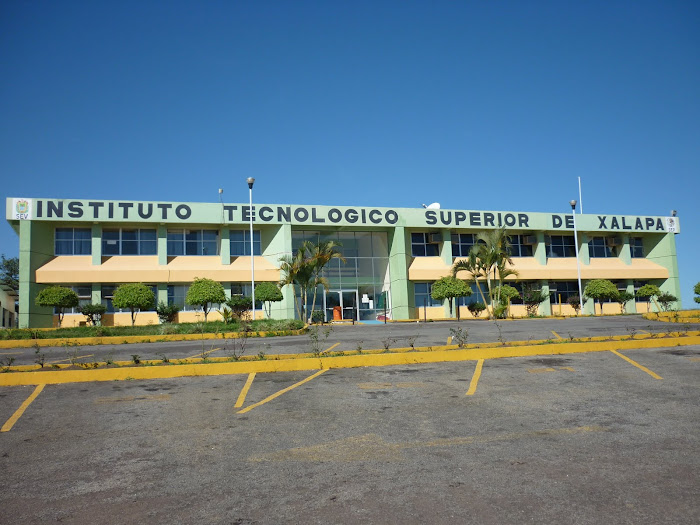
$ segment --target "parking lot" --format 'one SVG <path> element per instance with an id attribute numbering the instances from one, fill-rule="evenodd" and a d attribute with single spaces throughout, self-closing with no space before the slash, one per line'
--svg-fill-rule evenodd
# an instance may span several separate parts
<path id="1" fill-rule="evenodd" d="M 700 346 L 685 347 L 623 351 L 638 367 L 611 352 L 414 365 L 141 381 L 46 385 L 8 432 L 0 433 L 0 523 L 438 523 L 698 523 L 700 519 Z M 32 387 L 0 388 L 0 425 L 37 389 Z"/>

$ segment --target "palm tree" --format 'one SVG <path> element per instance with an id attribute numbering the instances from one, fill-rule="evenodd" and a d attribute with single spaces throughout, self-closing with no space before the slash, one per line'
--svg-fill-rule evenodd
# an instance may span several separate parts
<path id="1" fill-rule="evenodd" d="M 321 285 L 327 290 L 329 289 L 329 283 L 321 274 L 324 267 L 333 259 L 338 259 L 343 262 L 347 261 L 337 249 L 343 245 L 333 240 L 321 241 L 315 244 L 309 241 L 305 241 L 303 245 L 309 254 L 309 261 L 312 266 L 313 276 L 313 280 L 312 285 L 314 290 L 312 303 L 311 314 L 314 312 L 317 298 L 318 286 Z"/>
<path id="2" fill-rule="evenodd" d="M 466 271 L 470 273 L 482 298 L 484 305 L 487 304 L 483 291 L 479 283 L 479 278 L 482 272 L 481 264 L 474 251 L 472 249 L 466 259 L 459 260 L 454 263 L 452 267 L 452 276 L 456 277 L 459 271 Z"/>
<path id="3" fill-rule="evenodd" d="M 292 285 L 292 290 L 296 312 L 299 316 L 299 319 L 305 319 L 305 308 L 307 297 L 308 289 L 312 282 L 313 278 L 313 267 L 308 261 L 306 255 L 306 246 L 302 245 L 294 254 L 282 256 L 279 261 L 281 274 L 280 287 L 288 285 Z M 300 303 L 297 302 L 295 286 L 298 286 L 300 291 Z"/>

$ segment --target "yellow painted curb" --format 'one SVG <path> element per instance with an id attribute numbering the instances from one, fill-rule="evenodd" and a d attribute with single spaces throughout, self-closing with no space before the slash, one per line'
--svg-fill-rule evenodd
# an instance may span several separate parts
<path id="1" fill-rule="evenodd" d="M 306 354 L 303 358 L 285 359 L 268 358 L 264 360 L 154 366 L 140 366 L 106 369 L 18 372 L 0 374 L 0 386 L 8 386 L 144 379 L 162 379 L 178 377 L 223 375 L 362 367 L 463 361 L 546 355 L 558 355 L 578 353 L 684 346 L 700 344 L 700 336 L 674 337 L 576 343 L 552 343 L 548 344 L 481 348 L 444 349 L 428 351 L 413 351 L 325 357 L 316 357 Z"/>
<path id="2" fill-rule="evenodd" d="M 146 343 L 158 342 L 177 341 L 224 339 L 234 339 L 242 337 L 239 332 L 228 332 L 224 333 L 184 334 L 116 336 L 69 338 L 39 339 L 17 339 L 0 341 L 0 349 L 15 348 L 28 348 L 37 343 L 42 347 L 71 346 L 87 346 L 113 344 Z M 291 335 L 300 335 L 306 332 L 307 326 L 297 330 L 266 331 L 249 332 L 247 336 L 253 338 Z"/>

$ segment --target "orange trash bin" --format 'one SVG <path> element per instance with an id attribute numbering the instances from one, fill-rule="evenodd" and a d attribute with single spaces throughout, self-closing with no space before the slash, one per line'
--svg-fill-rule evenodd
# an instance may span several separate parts
<path id="1" fill-rule="evenodd" d="M 333 320 L 342 320 L 342 310 L 340 306 L 337 306 L 333 307 Z"/>

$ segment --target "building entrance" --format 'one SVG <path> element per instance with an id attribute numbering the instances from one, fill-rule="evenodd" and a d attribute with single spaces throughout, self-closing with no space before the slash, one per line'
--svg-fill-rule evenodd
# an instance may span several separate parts
<path id="1" fill-rule="evenodd" d="M 324 309 L 326 321 L 337 320 L 359 320 L 357 307 L 358 303 L 358 290 L 330 290 L 324 292 Z"/>

